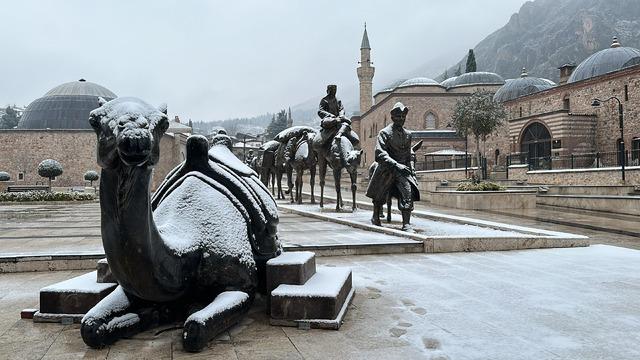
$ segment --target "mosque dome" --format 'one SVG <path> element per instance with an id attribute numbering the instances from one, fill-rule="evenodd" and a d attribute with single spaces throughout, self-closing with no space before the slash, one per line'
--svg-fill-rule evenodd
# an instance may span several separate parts
<path id="1" fill-rule="evenodd" d="M 448 78 L 441 82 L 441 84 L 442 86 L 447 88 L 453 86 L 450 84 L 453 84 L 457 78 L 457 76 L 453 76 L 453 77 Z"/>
<path id="2" fill-rule="evenodd" d="M 468 85 L 485 85 L 489 84 L 494 85 L 500 85 L 505 84 L 505 80 L 499 75 L 495 73 L 489 72 L 468 72 L 452 78 L 443 81 L 441 85 L 448 88 L 457 86 Z"/>
<path id="3" fill-rule="evenodd" d="M 378 93 L 386 92 L 390 92 L 394 90 L 400 85 L 406 81 L 408 79 L 399 79 L 386 86 L 382 89 L 377 92 Z"/>
<path id="4" fill-rule="evenodd" d="M 524 67 L 520 78 L 506 80 L 505 84 L 497 90 L 493 99 L 499 102 L 503 102 L 511 100 L 527 95 L 548 89 L 557 86 L 553 81 L 547 79 L 535 77 L 529 77 Z"/>
<path id="5" fill-rule="evenodd" d="M 640 50 L 634 48 L 621 46 L 616 37 L 614 37 L 613 42 L 610 48 L 599 51 L 593 54 L 579 64 L 566 82 L 571 83 L 587 79 L 626 68 L 635 65 L 640 64 Z"/>
<path id="6" fill-rule="evenodd" d="M 80 80 L 59 85 L 50 90 L 42 97 L 33 101 L 25 110 L 18 125 L 18 129 L 91 129 L 88 121 L 90 111 L 99 107 L 98 102 L 99 96 L 108 101 L 117 97 L 113 92 L 100 85 L 81 79 Z"/>
<path id="7" fill-rule="evenodd" d="M 434 86 L 432 85 L 441 86 L 438 82 L 430 78 L 422 77 L 415 77 L 417 78 L 412 78 L 407 80 L 403 82 L 399 85 L 396 87 L 400 88 L 402 87 L 417 86 Z"/>

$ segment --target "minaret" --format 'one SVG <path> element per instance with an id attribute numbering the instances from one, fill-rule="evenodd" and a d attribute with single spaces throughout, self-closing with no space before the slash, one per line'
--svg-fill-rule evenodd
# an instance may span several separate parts
<path id="1" fill-rule="evenodd" d="M 294 126 L 293 125 L 293 121 L 291 113 L 291 109 L 289 106 L 288 111 L 287 124 L 287 128 Z"/>
<path id="2" fill-rule="evenodd" d="M 374 76 L 375 68 L 371 66 L 372 64 L 370 56 L 371 49 L 370 46 L 365 23 L 365 26 L 360 49 L 361 57 L 359 64 L 361 65 L 357 69 L 357 74 L 359 79 L 360 91 L 360 113 L 363 114 L 371 108 L 373 100 L 372 87 L 372 80 Z"/>

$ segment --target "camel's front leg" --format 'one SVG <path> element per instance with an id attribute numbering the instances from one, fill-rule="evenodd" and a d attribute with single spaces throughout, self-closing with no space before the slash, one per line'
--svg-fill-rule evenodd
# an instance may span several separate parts
<path id="1" fill-rule="evenodd" d="M 86 313 L 81 322 L 81 335 L 84 343 L 93 348 L 101 348 L 112 343 L 121 338 L 131 336 L 143 330 L 142 321 L 139 314 L 132 312 L 132 300 L 124 291 L 120 285 L 114 291 L 107 296 Z"/>
<path id="2" fill-rule="evenodd" d="M 190 315 L 185 322 L 183 332 L 183 347 L 186 351 L 195 352 L 202 350 L 207 344 L 212 339 L 222 332 L 239 322 L 249 309 L 251 304 L 251 297 L 247 293 L 240 291 L 225 291 L 217 296 L 214 301 L 203 309 Z"/>

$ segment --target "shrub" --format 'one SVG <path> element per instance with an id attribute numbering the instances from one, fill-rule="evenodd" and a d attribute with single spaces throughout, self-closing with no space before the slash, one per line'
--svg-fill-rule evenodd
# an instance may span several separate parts
<path id="1" fill-rule="evenodd" d="M 48 178 L 49 182 L 49 192 L 51 189 L 51 180 L 56 177 L 61 175 L 63 173 L 63 169 L 61 164 L 55 160 L 51 159 L 46 159 L 41 162 L 38 166 L 38 174 L 42 177 Z"/>
<path id="2" fill-rule="evenodd" d="M 25 192 L 0 193 L 0 202 L 20 202 L 43 201 L 89 201 L 95 199 L 95 195 L 88 193 L 78 193 L 56 192 L 32 191 Z"/>
<path id="3" fill-rule="evenodd" d="M 93 186 L 93 181 L 97 181 L 99 178 L 99 176 L 97 172 L 92 170 L 88 170 L 84 175 L 84 180 L 92 182 L 91 183 L 92 188 Z"/>
<path id="4" fill-rule="evenodd" d="M 469 182 L 458 184 L 457 191 L 504 191 L 506 187 L 504 187 L 492 182 L 481 182 L 477 183 Z"/>
<path id="5" fill-rule="evenodd" d="M 10 175 L 6 172 L 0 172 L 0 181 L 9 181 L 10 179 Z"/>

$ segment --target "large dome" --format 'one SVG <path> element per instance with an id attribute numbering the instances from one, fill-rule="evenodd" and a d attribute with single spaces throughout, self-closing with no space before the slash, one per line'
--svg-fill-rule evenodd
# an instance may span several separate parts
<path id="1" fill-rule="evenodd" d="M 424 77 L 417 77 L 415 78 L 409 79 L 398 85 L 398 88 L 404 87 L 415 86 L 431 86 L 435 85 L 438 86 L 442 86 L 438 82 L 432 79 Z"/>
<path id="2" fill-rule="evenodd" d="M 25 110 L 18 125 L 18 129 L 91 129 L 88 121 L 89 117 L 89 112 L 99 107 L 97 98 L 102 97 L 106 100 L 110 100 L 118 97 L 114 93 L 102 86 L 81 79 L 78 81 L 62 84 L 50 90 L 42 97 L 33 101 Z"/>
<path id="3" fill-rule="evenodd" d="M 629 47 L 622 47 L 615 36 L 613 42 L 610 48 L 599 51 L 593 54 L 579 64 L 566 82 L 571 83 L 587 79 L 622 69 L 634 65 L 640 64 L 640 50 Z"/>
<path id="4" fill-rule="evenodd" d="M 452 78 L 450 78 L 442 82 L 442 86 L 444 86 L 448 88 L 457 86 L 468 85 L 501 85 L 505 83 L 504 79 L 499 75 L 495 73 L 489 72 L 468 72 Z"/>
<path id="5" fill-rule="evenodd" d="M 536 77 L 529 77 L 524 67 L 520 78 L 507 80 L 504 85 L 497 90 L 494 96 L 494 100 L 501 102 L 512 100 L 520 97 L 551 88 L 556 86 L 556 84 L 550 80 Z"/>

